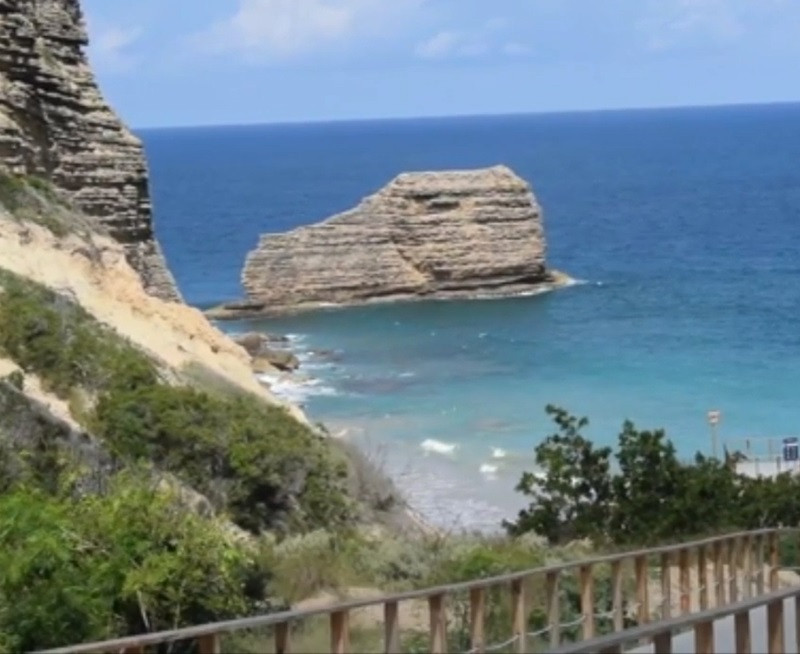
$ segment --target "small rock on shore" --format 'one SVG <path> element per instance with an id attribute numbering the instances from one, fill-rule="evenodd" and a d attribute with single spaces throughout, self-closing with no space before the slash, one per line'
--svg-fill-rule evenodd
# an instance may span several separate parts
<path id="1" fill-rule="evenodd" d="M 246 350 L 251 357 L 254 372 L 259 373 L 269 372 L 273 369 L 288 372 L 296 370 L 300 364 L 299 359 L 291 352 L 285 349 L 277 349 L 272 346 L 276 344 L 283 345 L 289 344 L 289 339 L 284 336 L 252 332 L 231 337 L 235 342 Z"/>

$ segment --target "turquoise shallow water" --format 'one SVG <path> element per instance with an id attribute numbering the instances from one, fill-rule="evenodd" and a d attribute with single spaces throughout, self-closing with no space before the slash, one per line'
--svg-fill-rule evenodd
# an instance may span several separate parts
<path id="1" fill-rule="evenodd" d="M 723 411 L 722 439 L 798 434 L 800 377 L 800 167 L 800 106 L 772 106 L 439 120 L 152 131 L 143 134 L 151 162 L 158 233 L 187 300 L 203 306 L 239 295 L 238 271 L 259 233 L 313 222 L 352 205 L 402 170 L 508 164 L 531 182 L 545 211 L 551 263 L 586 282 L 549 295 L 504 300 L 402 304 L 320 312 L 253 324 L 227 325 L 230 330 L 257 328 L 293 334 L 315 384 L 284 389 L 306 403 L 312 416 L 357 439 L 399 479 L 414 503 L 439 521 L 489 528 L 520 505 L 511 488 L 535 446 L 549 431 L 544 405 L 553 402 L 591 418 L 590 435 L 603 444 L 613 442 L 623 419 L 630 418 L 643 426 L 666 428 L 684 457 L 710 448 L 705 412 L 713 407 Z M 332 350 L 324 356 L 313 356 L 313 349 Z"/>

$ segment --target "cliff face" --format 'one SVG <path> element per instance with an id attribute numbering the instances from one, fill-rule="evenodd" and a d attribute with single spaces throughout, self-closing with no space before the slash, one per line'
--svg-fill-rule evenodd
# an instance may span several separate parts
<path id="1" fill-rule="evenodd" d="M 238 308 L 268 312 L 316 306 L 327 303 L 354 304 L 371 301 L 424 297 L 445 298 L 508 295 L 532 291 L 554 282 L 545 265 L 545 243 L 541 211 L 528 184 L 504 166 L 475 170 L 402 174 L 377 193 L 363 200 L 356 208 L 312 226 L 300 228 L 281 235 L 263 235 L 257 248 L 248 255 L 242 278 L 249 300 Z"/>
<path id="2" fill-rule="evenodd" d="M 78 0 L 0 0 L 0 171 L 45 178 L 67 193 L 80 210 L 105 228 L 111 236 L 124 245 L 128 260 L 141 276 L 148 292 L 164 299 L 180 300 L 174 280 L 168 270 L 161 250 L 154 236 L 146 166 L 140 142 L 121 122 L 101 96 L 84 53 L 87 39 Z"/>

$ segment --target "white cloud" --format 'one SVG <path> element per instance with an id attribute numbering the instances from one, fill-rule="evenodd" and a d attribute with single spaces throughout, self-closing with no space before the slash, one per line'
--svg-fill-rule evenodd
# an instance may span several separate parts
<path id="1" fill-rule="evenodd" d="M 219 52 L 233 51 L 257 58 L 287 58 L 325 49 L 337 44 L 347 43 L 357 38 L 372 38 L 384 34 L 402 18 L 406 18 L 427 0 L 305 0 L 239 0 L 239 7 L 230 17 L 215 24 L 208 30 L 194 37 L 195 45 L 206 51 Z"/>
<path id="2" fill-rule="evenodd" d="M 138 41 L 142 34 L 142 30 L 137 27 L 124 28 L 110 25 L 96 24 L 90 22 L 90 42 L 88 53 L 94 66 L 102 71 L 116 73 L 128 71 L 136 66 L 137 58 L 130 52 L 130 48 Z"/>
<path id="3" fill-rule="evenodd" d="M 419 57 L 426 58 L 439 58 L 451 55 L 459 47 L 462 37 L 460 34 L 454 31 L 445 30 L 438 33 L 429 39 L 419 43 L 415 48 L 415 52 Z"/>
<path id="4" fill-rule="evenodd" d="M 639 30 L 645 35 L 647 49 L 661 51 L 688 45 L 721 45 L 737 41 L 745 32 L 744 24 L 737 11 L 737 3 L 726 0 L 658 0 L 649 4 L 650 10 L 647 15 L 639 24 Z"/>
<path id="5" fill-rule="evenodd" d="M 512 41 L 505 41 L 502 36 L 509 24 L 506 18 L 495 17 L 490 19 L 478 29 L 470 31 L 442 30 L 431 37 L 418 43 L 414 51 L 418 57 L 429 59 L 439 59 L 451 57 L 476 57 L 489 54 L 497 53 L 508 56 L 519 56 L 529 54 L 531 49 L 523 43 Z"/>
<path id="6" fill-rule="evenodd" d="M 417 56 L 426 59 L 441 59 L 451 57 L 477 57 L 488 53 L 491 49 L 490 45 L 484 40 L 480 34 L 476 35 L 468 33 L 446 30 L 438 33 L 428 39 L 417 44 L 414 51 Z"/>

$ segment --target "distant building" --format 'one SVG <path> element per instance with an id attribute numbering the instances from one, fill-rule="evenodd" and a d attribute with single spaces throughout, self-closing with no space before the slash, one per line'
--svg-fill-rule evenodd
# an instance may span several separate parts
<path id="1" fill-rule="evenodd" d="M 780 439 L 776 438 L 762 439 L 745 439 L 746 448 L 745 452 L 739 450 L 735 459 L 735 469 L 737 473 L 750 477 L 773 477 L 786 472 L 797 474 L 800 470 L 800 451 L 797 437 L 787 437 Z M 758 445 L 767 445 L 767 454 L 751 452 L 751 447 L 754 442 Z"/>

